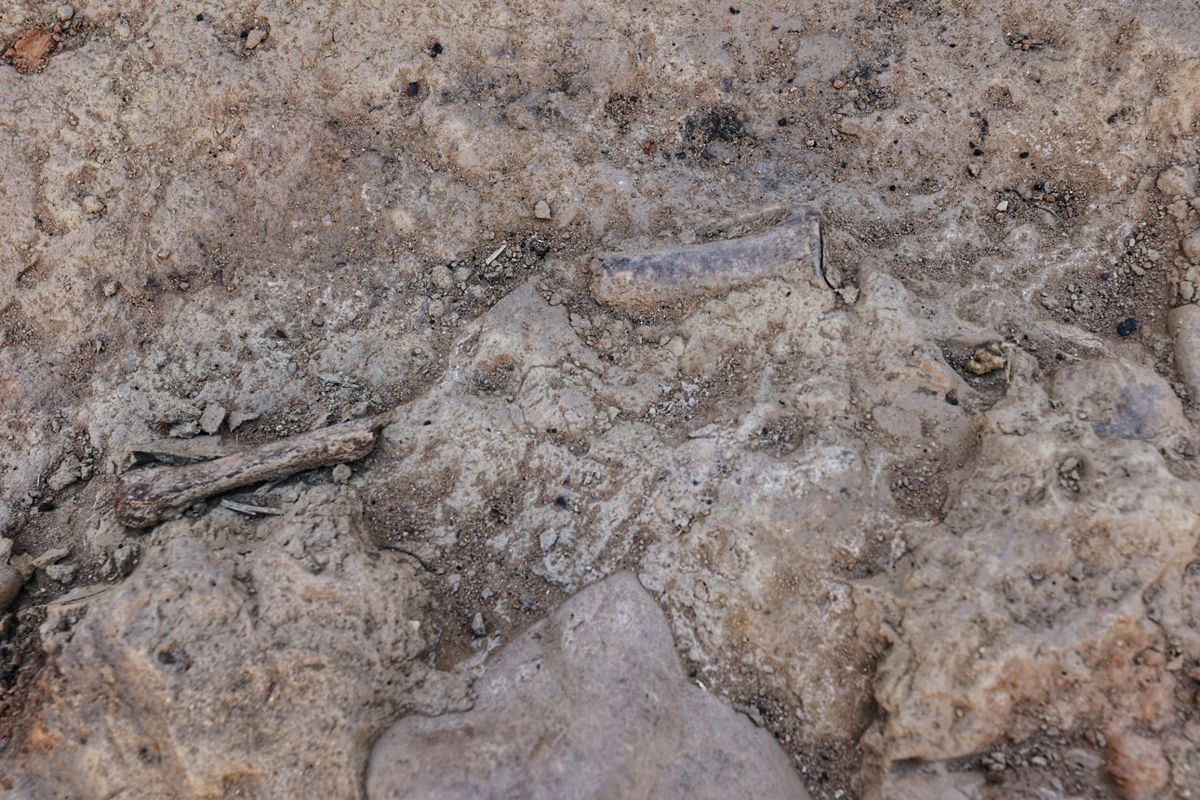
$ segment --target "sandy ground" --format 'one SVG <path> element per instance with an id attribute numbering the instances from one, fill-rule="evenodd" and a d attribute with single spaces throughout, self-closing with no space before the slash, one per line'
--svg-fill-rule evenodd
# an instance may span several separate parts
<path id="1" fill-rule="evenodd" d="M 1200 797 L 1200 432 L 1200 186 L 1200 16 L 1191 2 L 770 2 L 149 3 L 117 0 L 62 7 L 9 4 L 0 21 L 0 567 L 15 596 L 0 614 L 0 787 L 16 796 L 359 797 L 374 741 L 403 715 L 465 710 L 487 657 L 597 579 L 629 569 L 664 609 L 689 678 L 772 733 L 814 797 Z M 206 503 L 151 531 L 128 531 L 113 518 L 113 490 L 134 449 L 211 456 L 369 414 L 390 415 L 375 452 L 345 475 L 324 469 L 237 496 L 284 512 L 254 518 Z M 606 253 L 637 253 L 755 236 L 798 207 L 821 214 L 825 276 L 779 270 L 704 293 L 623 305 L 598 288 Z"/>

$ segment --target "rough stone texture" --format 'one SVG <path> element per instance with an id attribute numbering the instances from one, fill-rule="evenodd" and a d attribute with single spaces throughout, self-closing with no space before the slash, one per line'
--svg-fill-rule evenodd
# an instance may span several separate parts
<path id="1" fill-rule="evenodd" d="M 353 505 L 325 490 L 313 490 L 278 519 L 248 531 L 231 512 L 216 511 L 203 521 L 164 524 L 143 544 L 149 555 L 126 582 L 91 600 L 88 615 L 71 627 L 71 603 L 50 606 L 59 685 L 30 735 L 28 768 L 8 773 L 13 797 L 223 797 L 359 797 L 366 743 L 401 711 L 422 706 L 422 683 L 440 680 L 414 659 L 428 646 L 429 631 L 422 625 L 427 599 L 409 566 L 364 544 Z M 441 711 L 456 691 L 444 680 L 431 711 Z"/>
<path id="2" fill-rule="evenodd" d="M 409 716 L 390 729 L 373 749 L 367 773 L 368 800 L 480 798 L 725 798 L 743 796 L 797 800 L 809 796 L 772 736 L 685 678 L 663 615 L 632 574 L 621 572 L 583 590 L 552 615 L 493 656 L 475 686 L 476 702 L 471 712 L 435 717 Z"/>
<path id="3" fill-rule="evenodd" d="M 1122 732 L 1109 735 L 1108 770 L 1124 800 L 1154 800 L 1168 783 L 1170 767 L 1162 751 L 1161 745 L 1154 741 L 1130 732 Z"/>
<path id="4" fill-rule="evenodd" d="M 1200 481 L 1176 475 L 1166 454 L 1195 446 L 1193 434 L 1167 384 L 1151 372 L 1112 362 L 1091 362 L 1066 369 L 1050 394 L 1021 378 L 984 418 L 976 470 L 950 498 L 944 523 L 952 537 L 929 537 L 917 546 L 885 590 L 864 586 L 856 593 L 860 612 L 869 610 L 877 636 L 888 644 L 875 686 L 876 698 L 888 714 L 871 741 L 885 759 L 934 759 L 980 751 L 1003 734 L 1029 737 L 1040 722 L 1071 729 L 1084 719 L 1116 718 L 1157 728 L 1172 721 L 1175 680 L 1145 653 L 1178 650 L 1188 663 L 1200 658 L 1200 641 L 1190 627 L 1197 516 L 1200 512 Z M 1081 480 L 1064 480 L 1058 465 L 1072 454 L 1083 455 Z"/>
<path id="5" fill-rule="evenodd" d="M 774 733 L 815 798 L 884 797 L 912 786 L 975 787 L 997 752 L 1010 764 L 983 791 L 1112 799 L 1120 773 L 1068 765 L 1066 752 L 1110 753 L 1103 736 L 1130 731 L 1161 748 L 1169 800 L 1200 785 L 1200 733 L 1194 697 L 1200 672 L 1196 405 L 1178 403 L 1188 348 L 1171 347 L 1170 308 L 1200 295 L 1180 243 L 1200 226 L 1200 199 L 1158 191 L 1164 169 L 1199 164 L 1200 20 L 1182 0 L 958 3 L 927 0 L 748 1 L 729 4 L 492 1 L 210 4 L 110 0 L 81 6 L 59 33 L 23 38 L 57 24 L 54 7 L 9 4 L 0 18 L 0 53 L 24 41 L 0 70 L 0 244 L 0 535 L 13 538 L 15 565 L 66 547 L 78 572 L 68 587 L 35 570 L 0 625 L 0 780 L 22 775 L 21 796 L 202 796 L 355 796 L 372 738 L 412 707 L 456 706 L 472 668 L 591 582 L 632 570 L 664 610 L 686 672 Z M 162 439 L 225 452 L 378 412 L 396 419 L 332 505 L 347 508 L 346 571 L 306 572 L 308 545 L 283 533 L 312 510 L 333 470 L 308 473 L 240 499 L 285 510 L 283 519 L 245 519 L 209 506 L 142 538 L 112 520 L 112 490 L 130 450 L 167 450 Z M 705 244 L 762 232 L 762 211 L 799 205 L 822 212 L 828 288 L 785 274 L 636 318 L 594 302 L 595 255 Z M 186 672 L 156 660 L 175 632 L 204 644 Z M 221 442 L 196 443 L 203 410 L 216 403 L 231 411 Z M 271 679 L 292 700 L 264 714 Z M 252 561 L 255 591 L 226 575 Z M 421 628 L 398 640 L 386 611 Z M 104 659 L 139 677 L 136 692 Z M 185 581 L 212 575 L 224 591 Z"/>

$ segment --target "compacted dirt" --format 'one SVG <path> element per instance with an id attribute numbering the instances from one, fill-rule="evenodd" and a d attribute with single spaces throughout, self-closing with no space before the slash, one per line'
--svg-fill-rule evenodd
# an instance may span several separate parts
<path id="1" fill-rule="evenodd" d="M 686 678 L 770 733 L 814 798 L 1200 798 L 1200 251 L 1200 15 L 1191 0 L 1141 2 L 662 2 L 192 3 L 109 0 L 72 6 L 8 4 L 0 18 L 0 772 L 0 790 L 14 797 L 366 797 L 391 726 L 413 716 L 471 712 L 475 684 L 501 649 L 595 582 L 628 570 L 664 611 Z M 281 512 L 250 516 L 208 501 L 149 531 L 126 530 L 112 514 L 116 481 L 142 451 L 201 459 L 374 413 L 387 422 L 367 459 L 235 493 L 231 499 Z M 778 270 L 665 302 L 613 303 L 597 287 L 607 254 L 658 251 L 725 241 L 767 231 L 800 207 L 822 215 L 823 272 Z"/>

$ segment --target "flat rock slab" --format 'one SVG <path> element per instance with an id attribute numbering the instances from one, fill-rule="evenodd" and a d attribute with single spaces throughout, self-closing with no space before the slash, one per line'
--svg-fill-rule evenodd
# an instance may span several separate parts
<path id="1" fill-rule="evenodd" d="M 631 573 L 617 573 L 577 594 L 552 615 L 499 652 L 476 685 L 478 699 L 472 711 L 438 717 L 410 716 L 395 724 L 379 741 L 370 758 L 366 780 L 369 800 L 473 798 L 731 798 L 808 798 L 804 787 L 772 736 L 687 680 L 679 663 L 664 615 Z"/>

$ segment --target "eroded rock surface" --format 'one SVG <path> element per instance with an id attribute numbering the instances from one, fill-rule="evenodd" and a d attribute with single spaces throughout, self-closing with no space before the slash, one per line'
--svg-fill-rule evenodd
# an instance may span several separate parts
<path id="1" fill-rule="evenodd" d="M 89 599 L 89 614 L 72 627 L 79 605 L 67 599 L 51 607 L 45 635 L 60 649 L 51 697 L 30 735 L 28 768 L 9 773 L 13 797 L 221 797 L 234 793 L 249 797 L 355 797 L 360 793 L 366 743 L 402 710 L 421 708 L 430 686 L 437 686 L 431 711 L 444 710 L 449 698 L 465 695 L 415 659 L 429 644 L 430 633 L 424 625 L 427 597 L 408 565 L 365 544 L 353 503 L 326 490 L 313 490 L 283 516 L 247 536 L 232 513 L 219 511 L 196 523 L 181 521 L 160 526 L 145 544 L 150 553 L 128 581 Z"/>

